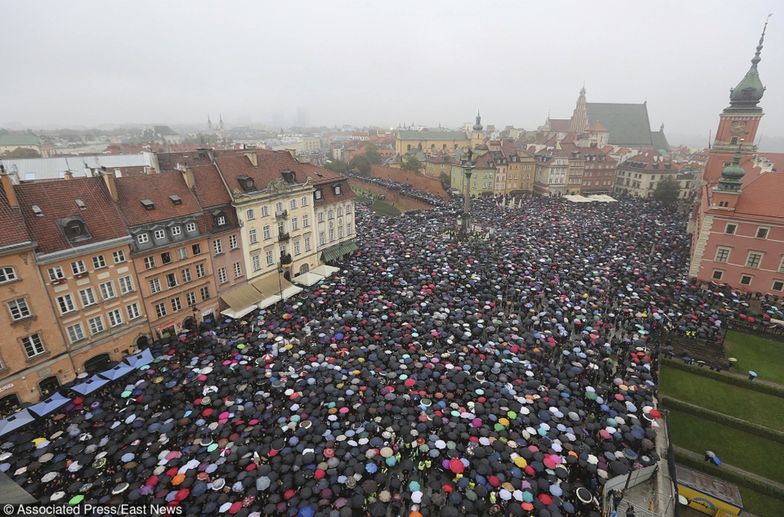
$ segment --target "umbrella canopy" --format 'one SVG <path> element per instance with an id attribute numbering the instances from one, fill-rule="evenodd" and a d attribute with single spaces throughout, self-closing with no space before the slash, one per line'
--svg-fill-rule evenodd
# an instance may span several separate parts
<path id="1" fill-rule="evenodd" d="M 120 363 L 112 368 L 103 372 L 98 373 L 100 376 L 108 380 L 115 380 L 134 371 L 134 367 L 128 365 L 124 363 Z"/>
<path id="2" fill-rule="evenodd" d="M 12 415 L 0 421 L 0 437 L 10 433 L 15 430 L 28 424 L 33 422 L 35 418 L 27 409 L 23 409 Z"/>
<path id="3" fill-rule="evenodd" d="M 55 393 L 54 395 L 28 408 L 30 412 L 40 417 L 48 414 L 71 401 L 71 399 L 64 396 L 59 393 Z"/>
<path id="4" fill-rule="evenodd" d="M 87 395 L 97 390 L 110 381 L 106 379 L 97 375 L 94 375 L 86 381 L 70 388 L 73 391 L 82 395 Z"/>
<path id="5" fill-rule="evenodd" d="M 148 348 L 136 354 L 129 356 L 124 359 L 124 362 L 134 368 L 138 368 L 145 365 L 152 363 L 154 359 L 151 352 L 149 348 Z"/>

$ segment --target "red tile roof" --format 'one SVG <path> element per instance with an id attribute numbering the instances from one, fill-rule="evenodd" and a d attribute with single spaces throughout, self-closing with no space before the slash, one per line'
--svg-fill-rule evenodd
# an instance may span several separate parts
<path id="1" fill-rule="evenodd" d="M 71 180 L 59 180 L 24 183 L 18 185 L 16 189 L 23 215 L 30 234 L 38 244 L 37 250 L 43 254 L 78 247 L 84 245 L 127 236 L 128 232 L 122 217 L 109 195 L 102 178 L 75 178 Z M 67 239 L 57 221 L 69 217 L 77 217 L 84 222 L 91 238 L 73 243 Z M 38 205 L 44 214 L 40 218 L 32 212 L 32 205 Z M 76 199 L 81 199 L 86 207 L 83 211 L 76 204 Z"/>
<path id="2" fill-rule="evenodd" d="M 771 162 L 772 162 L 776 172 L 780 173 L 784 172 L 784 153 L 763 152 L 765 153 L 758 153 L 766 158 Z"/>
<path id="3" fill-rule="evenodd" d="M 0 227 L 3 229 L 0 232 L 0 247 L 27 242 L 32 240 L 25 225 L 20 207 L 11 207 L 9 203 L 4 190 L 0 187 Z"/>
<path id="4" fill-rule="evenodd" d="M 568 132 L 571 124 L 571 119 L 549 119 L 549 123 L 551 131 L 562 132 Z"/>
<path id="5" fill-rule="evenodd" d="M 742 191 L 735 210 L 736 213 L 770 217 L 784 218 L 784 203 L 781 202 L 784 198 L 784 174 L 778 173 L 766 173 L 760 175 L 755 179 L 742 187 Z"/>
<path id="6" fill-rule="evenodd" d="M 299 176 L 303 173 L 300 168 L 301 164 L 286 151 L 274 151 L 258 149 L 238 151 L 215 151 L 215 158 L 219 168 L 231 191 L 244 192 L 237 178 L 241 176 L 247 176 L 253 179 L 256 190 L 262 190 L 275 180 L 282 179 L 281 173 L 285 170 L 294 171 L 298 183 L 304 182 L 305 178 Z M 256 165 L 253 165 L 247 155 L 256 155 Z"/>
<path id="7" fill-rule="evenodd" d="M 116 182 L 119 199 L 118 205 L 128 225 L 133 226 L 163 221 L 185 216 L 201 213 L 201 207 L 193 192 L 188 188 L 180 174 L 168 173 L 161 173 L 143 176 L 116 178 Z M 144 199 L 150 199 L 154 204 L 154 209 L 146 210 L 140 201 Z M 171 195 L 178 195 L 182 202 L 176 206 L 169 197 Z"/>

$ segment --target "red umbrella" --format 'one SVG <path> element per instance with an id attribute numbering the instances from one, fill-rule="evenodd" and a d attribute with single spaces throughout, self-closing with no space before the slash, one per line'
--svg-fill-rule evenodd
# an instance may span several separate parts
<path id="1" fill-rule="evenodd" d="M 454 458 L 450 460 L 449 464 L 449 468 L 452 472 L 456 474 L 460 474 L 464 472 L 465 468 L 465 467 L 460 459 Z"/>

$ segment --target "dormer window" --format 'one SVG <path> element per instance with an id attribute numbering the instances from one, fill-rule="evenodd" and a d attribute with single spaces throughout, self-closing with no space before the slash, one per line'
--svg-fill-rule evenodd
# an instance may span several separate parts
<path id="1" fill-rule="evenodd" d="M 339 185 L 335 185 L 334 187 L 334 191 L 335 195 L 341 195 L 341 186 Z"/>
<path id="2" fill-rule="evenodd" d="M 150 211 L 148 210 L 153 210 L 155 207 L 154 202 L 148 199 L 144 199 L 140 201 L 144 209 Z"/>
<path id="3" fill-rule="evenodd" d="M 73 218 L 68 218 L 60 221 L 59 223 L 67 239 L 72 242 L 86 240 L 90 238 L 90 236 L 86 228 L 85 224 L 81 219 Z"/>
<path id="4" fill-rule="evenodd" d="M 226 224 L 226 220 L 225 216 L 221 216 L 223 215 L 217 217 L 216 222 L 218 226 L 222 226 Z"/>
<path id="5" fill-rule="evenodd" d="M 237 180 L 244 191 L 249 192 L 254 191 L 255 187 L 254 180 L 247 176 L 243 175 L 237 177 Z"/>
<path id="6" fill-rule="evenodd" d="M 316 189 L 314 192 L 314 198 L 317 200 L 321 200 L 323 196 L 322 192 L 320 189 Z"/>
<path id="7" fill-rule="evenodd" d="M 214 218 L 214 222 L 216 226 L 222 226 L 226 225 L 226 218 L 225 214 L 222 210 L 220 211 L 216 211 L 212 213 L 212 214 Z"/>
<path id="8" fill-rule="evenodd" d="M 296 183 L 296 179 L 295 174 L 293 171 L 289 170 L 285 170 L 281 173 L 285 182 L 289 184 L 293 184 Z"/>
<path id="9" fill-rule="evenodd" d="M 182 200 L 179 195 L 174 194 L 172 195 L 170 195 L 169 198 L 175 206 L 176 205 L 180 205 L 182 204 Z"/>
<path id="10" fill-rule="evenodd" d="M 37 205 L 32 205 L 31 209 L 34 214 L 38 217 L 42 217 L 43 216 L 43 212 L 41 208 Z"/>
<path id="11" fill-rule="evenodd" d="M 86 208 L 86 206 L 82 199 L 77 199 L 76 198 L 75 203 L 80 210 L 85 210 Z"/>

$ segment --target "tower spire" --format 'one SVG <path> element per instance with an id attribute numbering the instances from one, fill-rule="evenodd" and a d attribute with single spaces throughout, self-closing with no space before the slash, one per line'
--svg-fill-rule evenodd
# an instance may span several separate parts
<path id="1" fill-rule="evenodd" d="M 752 109 L 756 108 L 764 93 L 765 89 L 759 77 L 757 66 L 761 59 L 761 51 L 763 47 L 768 22 L 771 15 L 770 13 L 765 21 L 761 35 L 754 55 L 751 61 L 751 66 L 743 78 L 734 89 L 731 90 L 730 99 L 730 103 L 732 108 Z"/>

